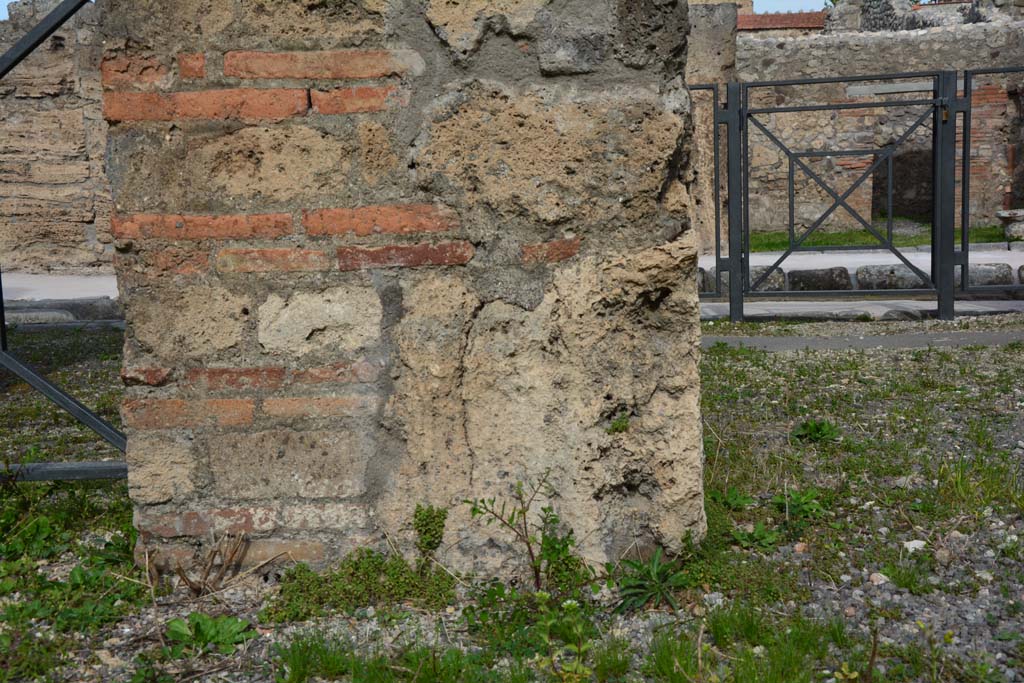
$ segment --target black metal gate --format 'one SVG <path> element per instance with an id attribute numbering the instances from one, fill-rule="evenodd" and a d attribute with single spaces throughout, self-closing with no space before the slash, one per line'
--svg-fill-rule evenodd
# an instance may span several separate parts
<path id="1" fill-rule="evenodd" d="M 731 321 L 743 321 L 745 300 L 761 297 L 935 296 L 938 318 L 952 320 L 957 294 L 979 295 L 1024 290 L 1024 285 L 973 286 L 969 267 L 971 215 L 971 163 L 993 163 L 984 159 L 971 159 L 972 92 L 977 76 L 1024 72 L 1024 67 L 966 71 L 960 82 L 955 71 L 924 72 L 726 84 L 724 103 L 719 85 L 693 85 L 690 90 L 710 92 L 714 105 L 714 283 L 703 296 L 729 299 Z M 914 282 L 908 287 L 877 290 L 827 289 L 800 291 L 768 284 L 789 257 L 806 252 L 848 252 L 854 250 L 891 252 Z M 930 267 L 926 270 L 894 242 L 894 161 L 911 139 L 925 135 L 930 139 L 930 233 L 929 237 Z M 786 246 L 769 265 L 751 267 L 751 240 L 752 132 L 763 140 L 759 150 L 770 147 L 784 159 L 787 187 Z M 823 144 L 801 146 L 787 141 L 772 121 L 781 117 L 854 116 L 869 112 L 891 124 L 897 120 L 903 124 L 889 131 L 885 144 L 873 144 L 872 132 L 867 125 L 861 137 L 870 143 L 845 149 Z M 869 244 L 808 246 L 810 240 L 839 211 L 866 233 Z M 884 177 L 885 224 L 879 225 L 851 204 L 850 197 L 878 172 Z M 798 227 L 795 179 L 800 173 L 827 202 L 817 216 Z M 869 157 L 844 189 L 813 166 L 818 160 L 841 161 Z M 801 89 L 869 88 L 861 84 L 872 84 L 876 96 L 812 102 L 815 97 L 800 97 Z M 960 173 L 960 245 L 956 244 L 958 169 Z M 723 206 L 727 224 L 723 231 Z M 725 151 L 719 150 L 724 137 Z"/>

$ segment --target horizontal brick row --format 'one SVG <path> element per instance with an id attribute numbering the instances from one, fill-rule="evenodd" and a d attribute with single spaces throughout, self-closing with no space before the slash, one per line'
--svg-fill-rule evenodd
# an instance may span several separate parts
<path id="1" fill-rule="evenodd" d="M 257 416 L 257 406 L 253 399 L 238 398 L 226 399 L 129 399 L 122 404 L 122 420 L 128 428 L 146 430 L 185 429 L 211 427 L 220 428 L 252 426 Z M 355 396 L 337 397 L 280 397 L 268 398 L 263 401 L 261 415 L 268 417 L 296 419 L 359 416 L 375 411 L 376 401 L 373 397 Z"/>
<path id="2" fill-rule="evenodd" d="M 112 216 L 112 231 L 116 239 L 208 240 L 252 239 L 257 238 L 271 239 L 295 233 L 292 218 L 289 214 L 211 215 L 129 214 Z M 306 234 L 314 236 L 341 235 L 367 236 L 375 234 L 407 235 L 411 234 L 444 232 L 456 229 L 459 224 L 456 214 L 449 209 L 431 204 L 407 204 L 314 210 L 304 212 L 302 222 Z"/>
<path id="3" fill-rule="evenodd" d="M 183 371 L 183 383 L 185 387 L 202 389 L 209 392 L 275 390 L 286 386 L 301 385 L 348 384 L 375 382 L 379 375 L 379 366 L 364 360 L 300 369 L 293 369 L 277 366 L 230 368 L 194 368 Z M 162 367 L 133 367 L 122 370 L 122 377 L 127 384 L 159 387 L 174 382 L 174 370 Z"/>
<path id="4" fill-rule="evenodd" d="M 170 513 L 142 510 L 139 514 L 139 527 L 147 533 L 163 538 L 186 537 L 205 537 L 212 533 L 237 535 L 265 533 L 282 529 L 297 530 L 349 529 L 365 526 L 367 522 L 367 510 L 357 503 L 343 502 L 328 503 L 314 503 L 268 506 L 263 505 L 216 508 Z"/>
<path id="5" fill-rule="evenodd" d="M 414 51 L 403 50 L 349 50 L 287 52 L 229 51 L 223 55 L 223 76 L 246 80 L 286 79 L 303 80 L 345 80 L 378 79 L 403 76 L 417 71 L 421 61 Z M 106 88 L 115 89 L 150 86 L 163 82 L 172 71 L 163 63 L 153 56 L 113 54 L 104 58 L 101 64 L 101 81 Z M 204 79 L 207 75 L 205 54 L 182 52 L 177 55 L 178 71 L 181 78 L 188 80 Z"/>
<path id="6" fill-rule="evenodd" d="M 224 55 L 224 76 L 244 79 L 313 79 L 317 80 L 374 79 L 405 75 L 411 71 L 415 62 L 415 54 L 405 51 L 371 50 L 339 50 L 333 51 L 276 52 L 232 51 Z"/>
<path id="7" fill-rule="evenodd" d="M 105 118 L 109 123 L 159 121 L 202 120 L 278 121 L 305 115 L 311 110 L 316 113 L 327 115 L 379 112 L 404 102 L 397 94 L 397 87 L 388 85 L 345 88 L 328 91 L 297 89 L 257 89 L 245 88 L 165 93 L 147 92 L 129 92 L 105 93 L 103 102 Z"/>
<path id="8" fill-rule="evenodd" d="M 207 120 L 278 121 L 312 112 L 325 115 L 337 115 L 378 112 L 405 103 L 394 84 L 368 84 L 334 88 L 257 88 L 235 87 L 195 91 L 152 92 L 171 83 L 171 69 L 154 57 L 116 55 L 105 58 L 101 65 L 101 77 L 105 89 L 103 114 L 110 123 L 152 121 Z M 382 50 L 337 50 L 333 51 L 288 52 L 232 51 L 224 55 L 223 72 L 226 77 L 247 80 L 354 80 L 399 77 L 418 70 L 423 64 L 415 52 Z M 195 81 L 207 77 L 207 55 L 200 53 L 180 53 L 177 58 L 178 74 L 182 80 Z"/>

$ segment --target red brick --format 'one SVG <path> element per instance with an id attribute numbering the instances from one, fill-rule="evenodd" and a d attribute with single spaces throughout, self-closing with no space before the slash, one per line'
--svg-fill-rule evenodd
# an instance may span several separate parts
<path id="1" fill-rule="evenodd" d="M 168 383 L 173 373 L 171 369 L 167 368 L 153 367 L 123 367 L 121 373 L 121 378 L 126 385 L 141 385 L 158 387 L 163 386 Z"/>
<path id="2" fill-rule="evenodd" d="M 206 272 L 209 267 L 209 254 L 204 251 L 189 251 L 171 248 L 166 248 L 154 253 L 146 259 L 153 270 L 163 273 L 177 275 L 194 275 Z"/>
<path id="3" fill-rule="evenodd" d="M 563 261 L 573 257 L 578 253 L 581 245 L 580 237 L 522 246 L 522 261 L 527 264 L 542 263 L 553 263 Z"/>
<path id="4" fill-rule="evenodd" d="M 288 214 L 201 216 L 166 215 L 162 214 L 134 214 L 113 217 L 111 228 L 116 239 L 135 239 L 144 238 L 178 240 L 277 238 L 292 233 L 292 217 Z"/>
<path id="5" fill-rule="evenodd" d="M 105 58 L 101 65 L 101 81 L 106 88 L 143 86 L 156 84 L 167 76 L 169 70 L 159 60 L 153 57 L 123 56 Z"/>
<path id="6" fill-rule="evenodd" d="M 178 399 L 135 399 L 126 401 L 122 408 L 122 418 L 127 427 L 139 429 L 158 429 L 187 428 L 207 426 L 217 426 L 221 427 L 250 425 L 253 421 L 254 405 L 251 400 L 233 399 L 184 400 Z"/>
<path id="7" fill-rule="evenodd" d="M 263 412 L 270 417 L 303 418 L 342 417 L 365 413 L 373 407 L 372 399 L 359 396 L 347 396 L 345 397 L 307 397 L 273 398 L 266 399 L 263 403 Z"/>
<path id="8" fill-rule="evenodd" d="M 327 209 L 304 212 L 303 223 L 307 234 L 313 236 L 351 234 L 358 236 L 368 236 L 374 234 L 407 234 L 444 232 L 450 230 L 457 225 L 457 218 L 451 210 L 431 204 L 414 204 L 410 205 L 370 206 L 352 209 L 344 208 Z"/>
<path id="9" fill-rule="evenodd" d="M 408 73 L 409 65 L 392 52 L 384 50 L 343 50 L 339 51 L 273 52 L 235 51 L 224 54 L 224 76 L 252 79 L 341 79 L 380 78 Z"/>
<path id="10" fill-rule="evenodd" d="M 307 90 L 302 89 L 228 89 L 224 90 L 166 93 L 107 93 L 104 97 L 104 116 L 110 123 L 140 121 L 168 121 L 194 119 L 213 120 L 264 120 L 277 121 L 306 114 L 308 110 Z"/>
<path id="11" fill-rule="evenodd" d="M 162 538 L 191 537 L 206 537 L 212 534 L 226 534 L 237 535 L 271 531 L 276 527 L 276 510 L 269 508 L 240 508 L 236 509 L 219 509 L 173 513 L 149 513 L 144 511 L 137 514 L 136 524 L 143 533 Z"/>
<path id="12" fill-rule="evenodd" d="M 778 30 L 783 29 L 821 29 L 825 27 L 826 11 L 805 11 L 803 12 L 787 12 L 752 14 L 740 14 L 738 18 L 738 31 Z"/>
<path id="13" fill-rule="evenodd" d="M 390 103 L 397 103 L 397 88 L 393 86 L 356 86 L 358 87 L 341 88 L 325 91 L 311 90 L 311 101 L 313 111 L 320 114 L 331 115 L 378 112 L 388 109 Z"/>
<path id="14" fill-rule="evenodd" d="M 192 385 L 200 387 L 209 391 L 273 389 L 279 388 L 284 382 L 286 370 L 280 367 L 258 367 L 256 368 L 196 368 L 189 371 L 187 375 L 187 382 Z"/>
<path id="15" fill-rule="evenodd" d="M 219 252 L 217 259 L 217 269 L 222 272 L 247 273 L 313 271 L 328 270 L 331 266 L 329 256 L 323 251 L 286 248 L 276 248 L 274 249 L 226 249 Z"/>
<path id="16" fill-rule="evenodd" d="M 183 79 L 193 80 L 206 78 L 206 59 L 204 53 L 179 53 L 178 58 L 179 75 Z"/>
<path id="17" fill-rule="evenodd" d="M 434 244 L 423 244 L 382 247 L 378 248 L 344 247 L 338 249 L 339 268 L 343 271 L 380 268 L 463 265 L 472 260 L 475 250 L 471 243 L 463 241 Z"/>
<path id="18" fill-rule="evenodd" d="M 293 381 L 297 384 L 362 383 L 375 381 L 379 374 L 378 367 L 369 362 L 362 361 L 354 363 L 339 363 L 334 365 L 311 368 L 294 372 Z"/>

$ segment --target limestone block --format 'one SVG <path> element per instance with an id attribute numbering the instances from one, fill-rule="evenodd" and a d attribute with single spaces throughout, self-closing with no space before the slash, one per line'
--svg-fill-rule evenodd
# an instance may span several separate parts
<path id="1" fill-rule="evenodd" d="M 186 498 L 195 490 L 194 477 L 197 466 L 192 441 L 186 436 L 168 436 L 149 433 L 138 433 L 130 437 L 127 455 L 129 470 L 129 488 L 132 499 L 141 504 L 160 504 L 174 499 L 181 500 Z"/>
<path id="2" fill-rule="evenodd" d="M 248 297 L 235 294 L 220 286 L 195 284 L 179 289 L 175 287 L 146 289 L 135 294 L 147 304 L 127 308 L 127 316 L 136 341 L 162 358 L 201 357 L 234 348 L 241 342 L 250 313 Z"/>
<path id="3" fill-rule="evenodd" d="M 341 286 L 318 292 L 298 292 L 286 297 L 278 294 L 271 294 L 258 310 L 258 340 L 264 351 L 278 355 L 301 357 L 320 352 L 331 352 L 337 354 L 351 354 L 376 342 L 381 332 L 382 308 L 379 296 L 372 288 L 363 286 Z"/>
<path id="4" fill-rule="evenodd" d="M 363 434 L 364 430 L 348 431 L 299 431 L 284 430 L 218 435 L 210 439 L 210 469 L 212 473 L 214 490 L 221 496 L 244 499 L 270 499 L 290 497 L 313 499 L 320 498 L 344 499 L 361 495 L 366 489 L 366 468 L 372 444 Z"/>

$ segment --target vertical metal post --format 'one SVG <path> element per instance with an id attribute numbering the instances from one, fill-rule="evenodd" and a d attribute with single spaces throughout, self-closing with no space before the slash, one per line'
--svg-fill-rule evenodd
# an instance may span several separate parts
<path id="1" fill-rule="evenodd" d="M 743 170 L 742 147 L 743 107 L 741 99 L 741 87 L 739 83 L 728 83 L 727 88 L 727 99 L 724 119 L 727 126 L 728 188 L 729 253 L 728 257 L 730 274 L 729 287 L 730 318 L 731 322 L 742 322 L 744 318 L 743 283 Z"/>
<path id="2" fill-rule="evenodd" d="M 956 143 L 957 115 L 961 108 L 957 93 L 957 71 L 942 71 L 938 78 L 938 105 L 935 118 L 935 163 L 936 167 L 934 237 L 933 244 L 933 264 L 938 300 L 938 317 L 943 320 L 953 320 L 955 316 L 955 231 L 956 215 L 955 208 L 956 186 Z"/>
<path id="3" fill-rule="evenodd" d="M 4 298 L 2 278 L 2 268 L 0 268 L 0 352 L 6 352 L 8 349 L 8 344 L 6 323 Z"/>

